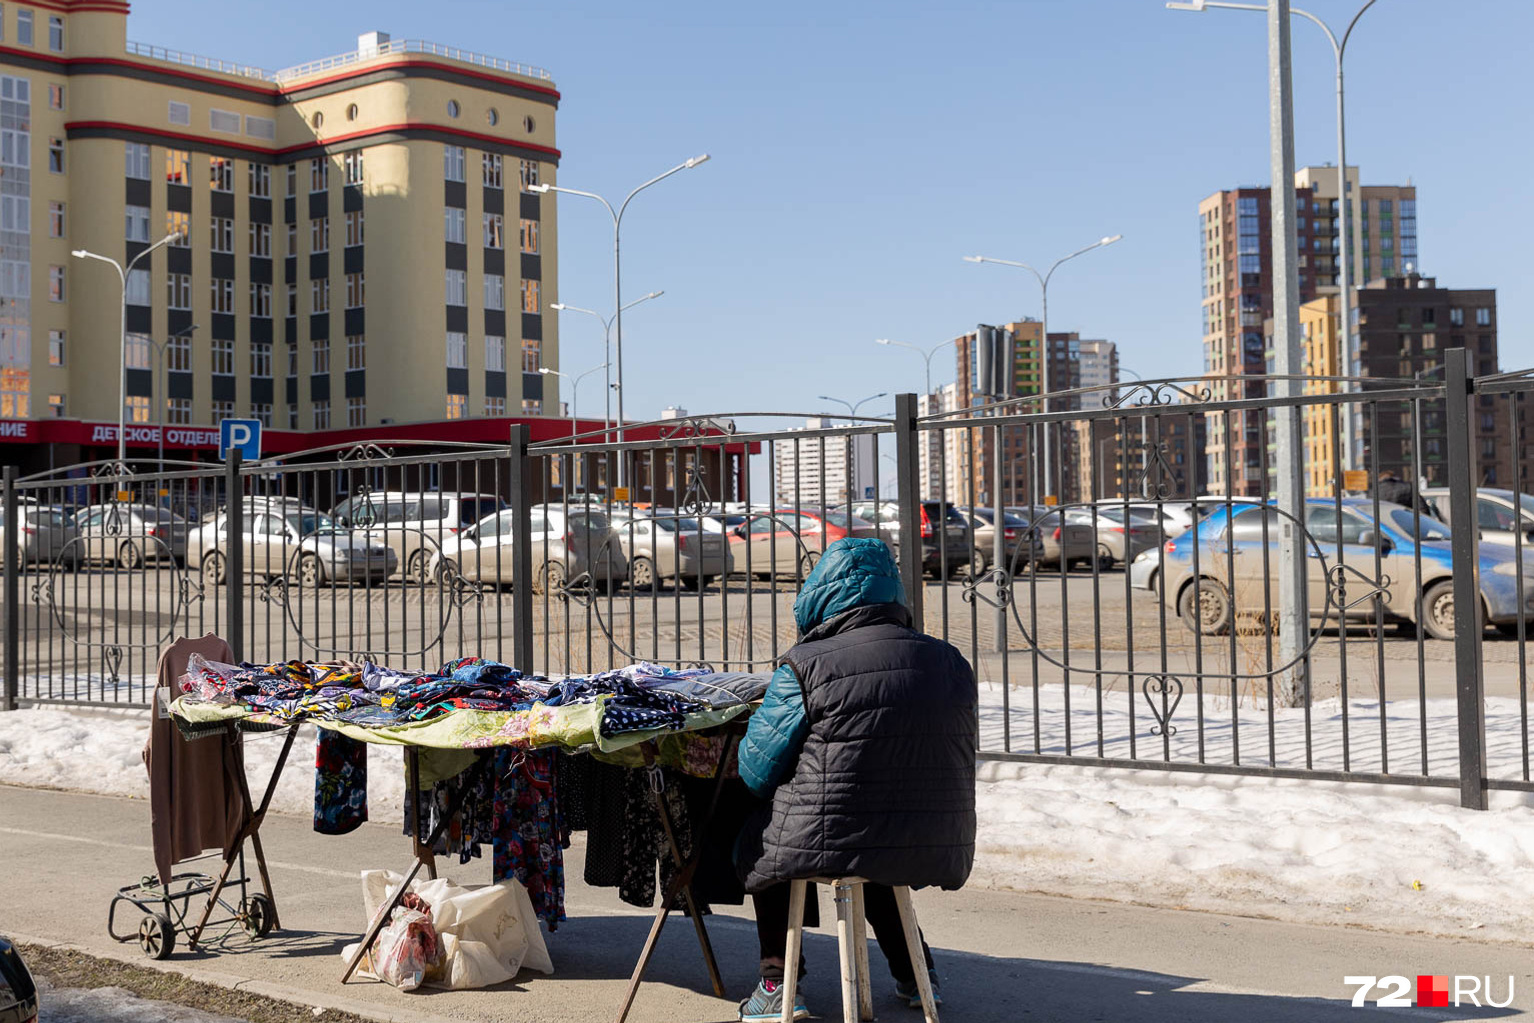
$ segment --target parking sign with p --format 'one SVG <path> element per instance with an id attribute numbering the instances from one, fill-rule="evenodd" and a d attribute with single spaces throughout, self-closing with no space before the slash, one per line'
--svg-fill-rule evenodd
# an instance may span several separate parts
<path id="1" fill-rule="evenodd" d="M 260 449 L 261 424 L 259 420 L 249 419 L 223 419 L 220 424 L 219 459 L 226 459 L 230 450 L 240 450 L 243 461 L 254 461 L 260 458 Z"/>

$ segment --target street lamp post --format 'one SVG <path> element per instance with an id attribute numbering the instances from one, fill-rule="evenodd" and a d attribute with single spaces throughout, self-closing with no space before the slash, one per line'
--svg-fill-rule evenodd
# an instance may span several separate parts
<path id="1" fill-rule="evenodd" d="M 541 367 L 538 372 L 543 375 L 550 375 L 560 378 L 572 380 L 571 423 L 571 437 L 573 443 L 578 431 L 577 422 L 578 400 L 578 390 L 580 382 L 585 377 L 600 370 L 606 370 L 608 366 L 607 362 L 577 374 L 570 374 L 547 367 Z"/>
<path id="2" fill-rule="evenodd" d="M 1048 339 L 1048 302 L 1047 293 L 1050 280 L 1057 269 L 1066 262 L 1094 250 L 1117 242 L 1124 236 L 1120 234 L 1102 238 L 1098 241 L 1060 258 L 1053 263 L 1047 272 L 1042 274 L 1031 265 L 1017 261 L 981 256 L 964 256 L 965 261 L 977 263 L 993 263 L 1026 270 L 1036 278 L 1041 288 L 1041 335 L 1040 348 L 1042 365 L 1041 376 L 1042 411 L 1049 411 L 1050 371 L 1051 356 Z M 1044 430 L 1043 473 L 1046 489 L 1051 485 L 1051 451 L 1048 438 L 1048 423 Z M 996 484 L 999 491 L 1000 480 Z"/>
<path id="3" fill-rule="evenodd" d="M 858 410 L 862 405 L 886 396 L 889 392 L 880 392 L 859 400 L 855 403 L 831 396 L 823 395 L 818 396 L 819 400 L 833 402 L 846 406 L 848 410 L 849 425 L 854 425 Z M 855 488 L 857 482 L 856 471 L 856 441 L 852 441 L 849 446 L 849 452 L 846 481 L 847 498 L 849 502 L 858 498 Z"/>
<path id="4" fill-rule="evenodd" d="M 125 471 L 126 427 L 126 312 L 127 306 L 126 283 L 127 277 L 139 261 L 154 251 L 181 238 L 181 232 L 173 232 L 134 256 L 125 266 L 112 258 L 82 249 L 72 250 L 72 256 L 76 258 L 90 258 L 112 265 L 118 272 L 121 290 L 119 393 L 118 444 L 117 460 L 119 464 L 119 471 Z"/>
<path id="5" fill-rule="evenodd" d="M 600 202 L 607 210 L 613 222 L 614 294 L 618 412 L 617 439 L 621 443 L 624 437 L 622 330 L 621 269 L 621 220 L 630 202 L 642 191 L 683 170 L 694 168 L 709 160 L 710 156 L 706 153 L 690 159 L 643 183 L 629 192 L 616 209 L 606 198 L 596 193 L 542 183 L 530 186 L 529 191 L 540 194 L 555 192 L 583 196 Z M 620 484 L 621 484 L 625 459 L 619 459 Z"/>
<path id="6" fill-rule="evenodd" d="M 924 358 L 926 374 L 926 395 L 930 397 L 933 393 L 931 382 L 931 361 L 934 356 L 945 347 L 956 343 L 958 339 L 941 342 L 929 349 L 924 349 L 908 343 L 889 339 L 876 339 L 874 343 L 885 346 L 891 346 L 905 348 L 916 352 Z"/>
<path id="7" fill-rule="evenodd" d="M 599 368 L 608 369 L 611 365 L 612 356 L 611 347 L 611 334 L 614 317 L 604 317 L 596 311 L 563 303 L 553 303 L 549 308 L 559 311 L 580 312 L 597 318 L 604 326 L 604 363 Z M 606 389 L 606 402 L 604 414 L 604 440 L 611 421 L 611 395 L 613 390 L 609 374 Z M 646 294 L 619 309 L 620 313 L 651 299 L 657 298 L 664 294 L 663 289 Z M 622 414 L 620 405 L 620 419 Z"/>
<path id="8" fill-rule="evenodd" d="M 1352 343 L 1350 325 L 1350 285 L 1353 257 L 1350 245 L 1345 119 L 1344 56 L 1352 31 L 1362 16 L 1378 0 L 1367 0 L 1354 15 L 1339 38 L 1321 18 L 1305 10 L 1291 7 L 1291 15 L 1308 19 L 1324 32 L 1333 51 L 1335 67 L 1336 122 L 1338 157 L 1337 180 L 1338 202 L 1338 278 L 1339 292 L 1338 335 L 1339 340 L 1337 376 L 1347 377 L 1351 366 Z M 1210 8 L 1266 12 L 1266 5 L 1191 0 L 1191 2 L 1168 2 L 1168 9 L 1200 12 Z M 1353 414 L 1343 415 L 1344 466 L 1353 464 Z"/>

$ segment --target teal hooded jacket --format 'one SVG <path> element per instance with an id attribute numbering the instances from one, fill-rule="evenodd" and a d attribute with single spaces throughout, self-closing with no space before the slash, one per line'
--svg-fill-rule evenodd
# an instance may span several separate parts
<path id="1" fill-rule="evenodd" d="M 905 604 L 905 593 L 894 558 L 884 542 L 869 538 L 846 538 L 830 544 L 810 574 L 794 604 L 795 622 L 802 637 L 827 622 L 856 608 L 879 604 Z M 762 704 L 750 719 L 739 753 L 739 774 L 747 786 L 759 797 L 768 798 L 782 781 L 792 773 L 809 729 L 800 681 L 786 663 L 772 675 Z"/>

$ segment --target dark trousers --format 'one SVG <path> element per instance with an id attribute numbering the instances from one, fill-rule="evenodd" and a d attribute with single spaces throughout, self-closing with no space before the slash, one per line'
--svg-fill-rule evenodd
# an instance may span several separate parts
<path id="1" fill-rule="evenodd" d="M 897 982 L 911 984 L 915 979 L 893 889 L 866 882 L 863 886 L 865 918 L 889 964 L 890 972 Z M 783 966 L 768 963 L 768 959 L 785 960 L 791 884 L 783 882 L 753 895 L 761 958 L 760 974 L 763 979 L 778 980 L 783 979 Z M 933 967 L 932 956 L 923 936 L 922 947 L 928 970 Z M 807 971 L 801 956 L 800 975 Z"/>

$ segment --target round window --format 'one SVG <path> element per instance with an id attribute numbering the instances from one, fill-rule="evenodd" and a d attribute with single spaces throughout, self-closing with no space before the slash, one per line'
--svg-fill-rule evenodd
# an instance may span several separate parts
<path id="1" fill-rule="evenodd" d="M 311 120 L 312 127 L 316 129 L 320 128 L 322 125 L 324 120 L 323 113 L 317 111 L 312 115 Z"/>
<path id="2" fill-rule="evenodd" d="M 499 114 L 496 108 L 488 108 L 487 115 L 487 120 L 489 125 L 493 127 L 497 125 L 499 121 Z"/>
<path id="3" fill-rule="evenodd" d="M 348 121 L 353 121 L 357 118 L 359 110 L 357 104 L 353 103 L 347 107 L 346 115 Z"/>
<path id="4" fill-rule="evenodd" d="M 524 117 L 523 124 L 526 131 L 530 134 L 534 132 L 536 128 L 536 123 L 534 118 L 530 115 Z"/>
<path id="5" fill-rule="evenodd" d="M 461 111 L 460 104 L 455 100 L 449 100 L 447 106 L 447 112 L 449 117 L 453 118 L 457 118 Z"/>

